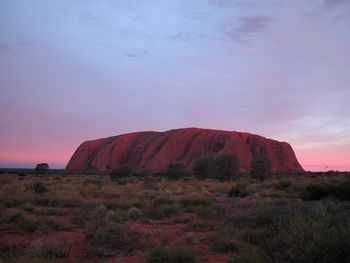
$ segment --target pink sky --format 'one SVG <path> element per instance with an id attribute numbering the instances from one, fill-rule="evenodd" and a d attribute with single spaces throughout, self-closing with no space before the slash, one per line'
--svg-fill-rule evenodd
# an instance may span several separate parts
<path id="1" fill-rule="evenodd" d="M 85 140 L 106 137 L 132 131 L 153 130 L 161 131 L 184 127 L 198 127 L 249 132 L 290 143 L 295 150 L 298 160 L 306 170 L 350 170 L 350 51 L 350 0 L 330 0 L 291 1 L 283 0 L 228 0 L 126 1 L 29 1 L 2 0 L 0 4 L 0 167 L 11 166 L 15 167 L 32 166 L 39 162 L 47 162 L 54 167 L 64 167 L 78 145 Z"/>

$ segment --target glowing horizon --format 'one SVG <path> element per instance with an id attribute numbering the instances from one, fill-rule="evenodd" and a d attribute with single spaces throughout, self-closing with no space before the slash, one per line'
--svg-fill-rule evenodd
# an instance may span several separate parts
<path id="1" fill-rule="evenodd" d="M 48 162 L 53 167 L 63 168 L 79 144 L 86 140 L 112 136 L 133 131 L 156 130 L 161 131 L 184 127 L 198 127 L 249 132 L 291 144 L 299 162 L 305 170 L 321 171 L 328 170 L 350 170 L 350 109 L 347 102 L 350 97 L 350 33 L 350 1 L 342 0 L 280 1 L 229 0 L 107 1 L 32 1 L 2 0 L 0 4 L 0 121 L 1 125 L 0 148 L 0 168 L 9 165 L 14 167 L 33 166 L 40 162 Z"/>

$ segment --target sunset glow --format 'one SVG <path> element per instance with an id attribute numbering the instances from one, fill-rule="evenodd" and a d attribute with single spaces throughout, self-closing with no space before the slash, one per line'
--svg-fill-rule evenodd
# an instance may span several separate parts
<path id="1" fill-rule="evenodd" d="M 0 145 L 0 167 L 32 167 L 39 162 L 48 162 L 52 167 L 63 168 L 82 141 L 136 131 L 152 130 L 161 131 L 185 127 L 196 127 L 247 132 L 290 143 L 305 170 L 321 171 L 328 170 L 350 170 L 350 31 L 350 0 L 276 1 L 197 0 L 161 1 L 43 1 L 1 0 L 0 5 L 0 119 L 1 126 Z"/>

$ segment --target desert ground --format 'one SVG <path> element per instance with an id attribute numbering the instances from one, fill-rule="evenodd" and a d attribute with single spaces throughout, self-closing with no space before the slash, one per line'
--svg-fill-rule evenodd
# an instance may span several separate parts
<path id="1" fill-rule="evenodd" d="M 323 173 L 307 173 L 299 175 L 274 175 L 264 180 L 256 180 L 246 175 L 241 175 L 232 180 L 222 181 L 211 179 L 200 180 L 192 177 L 175 180 L 153 176 L 124 178 L 115 182 L 107 175 L 49 173 L 40 175 L 2 171 L 0 175 L 0 262 L 26 263 L 33 262 L 61 263 L 66 262 L 144 262 L 148 263 L 161 262 L 205 262 L 222 263 L 279 262 L 350 262 L 350 174 L 333 172 Z"/>

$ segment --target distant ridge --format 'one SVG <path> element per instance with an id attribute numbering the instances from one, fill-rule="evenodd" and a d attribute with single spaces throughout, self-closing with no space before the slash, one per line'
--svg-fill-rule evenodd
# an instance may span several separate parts
<path id="1" fill-rule="evenodd" d="M 236 153 L 241 163 L 241 170 L 245 171 L 250 169 L 250 164 L 253 159 L 267 158 L 272 162 L 272 171 L 285 172 L 299 172 L 303 170 L 297 159 L 291 146 L 286 142 L 281 142 L 253 134 L 240 132 L 194 128 L 183 128 L 160 132 L 150 131 L 129 133 L 107 138 L 98 139 L 84 142 L 80 145 L 71 158 L 66 168 L 70 170 L 95 169 L 102 170 L 112 169 L 118 165 L 127 163 L 138 169 L 148 169 L 152 171 L 164 171 L 169 163 L 176 161 L 182 161 L 188 169 L 192 169 L 196 160 L 203 156 L 216 156 L 225 153 Z"/>

